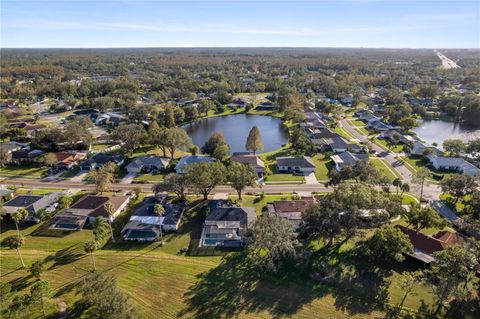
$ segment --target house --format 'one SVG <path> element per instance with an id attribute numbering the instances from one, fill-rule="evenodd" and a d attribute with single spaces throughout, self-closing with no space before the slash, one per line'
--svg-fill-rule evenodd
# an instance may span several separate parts
<path id="1" fill-rule="evenodd" d="M 341 137 L 332 137 L 334 138 L 329 138 L 325 139 L 325 144 L 329 149 L 335 153 L 342 153 L 348 151 L 355 153 L 359 153 L 363 150 L 361 146 L 357 144 L 349 143 L 344 139 Z"/>
<path id="2" fill-rule="evenodd" d="M 231 161 L 240 163 L 248 165 L 250 165 L 259 176 L 263 176 L 265 173 L 265 165 L 263 161 L 257 156 L 252 154 L 249 154 L 245 155 L 235 155 L 231 157 Z"/>
<path id="3" fill-rule="evenodd" d="M 15 151 L 11 152 L 11 157 L 9 162 L 15 164 L 29 163 L 38 162 L 41 158 L 41 156 L 46 152 L 39 150 L 31 150 L 28 148 L 24 148 L 26 149 L 22 149 Z"/>
<path id="4" fill-rule="evenodd" d="M 117 113 L 112 112 L 108 112 L 103 114 L 98 115 L 96 119 L 95 120 L 95 125 L 99 126 L 100 125 L 110 125 L 115 126 L 120 124 L 126 121 L 126 117 L 122 115 Z"/>
<path id="5" fill-rule="evenodd" d="M 381 132 L 383 131 L 387 131 L 393 128 L 389 125 L 381 121 L 376 119 L 371 119 L 373 120 L 368 121 L 367 128 L 373 129 L 373 130 Z"/>
<path id="6" fill-rule="evenodd" d="M 4 143 L 0 143 L 0 157 L 6 162 L 10 162 L 12 158 L 12 153 L 16 151 L 18 151 L 27 146 L 28 145 L 20 143 L 14 142 L 2 142 Z"/>
<path id="7" fill-rule="evenodd" d="M 246 107 L 247 103 L 241 99 L 237 99 L 231 102 L 232 103 L 227 104 L 227 106 L 233 109 L 242 108 Z"/>
<path id="8" fill-rule="evenodd" d="M 374 115 L 370 112 L 369 111 L 365 111 L 365 112 L 360 113 L 359 118 L 359 120 L 361 120 L 367 123 L 374 120 L 381 120 L 381 118 Z"/>
<path id="9" fill-rule="evenodd" d="M 314 172 L 316 167 L 311 158 L 306 156 L 289 156 L 285 157 L 276 157 L 277 164 L 277 168 L 278 172 L 287 173 L 294 173 L 303 174 L 307 175 Z"/>
<path id="10" fill-rule="evenodd" d="M 426 266 L 435 260 L 433 254 L 443 250 L 450 246 L 457 245 L 463 245 L 464 241 L 462 237 L 456 233 L 446 231 L 442 231 L 432 236 L 428 236 L 407 227 L 399 225 L 395 226 L 408 236 L 414 248 L 413 254 L 407 254 L 407 255 L 421 262 Z"/>
<path id="11" fill-rule="evenodd" d="M 361 153 L 359 154 L 354 154 L 348 151 L 342 153 L 331 156 L 332 161 L 335 163 L 335 167 L 337 171 L 339 171 L 344 167 L 348 165 L 353 166 L 357 161 L 362 160 L 368 160 L 368 154 Z"/>
<path id="12" fill-rule="evenodd" d="M 260 103 L 255 109 L 259 111 L 271 111 L 275 110 L 275 105 L 270 101 L 267 101 Z"/>
<path id="13" fill-rule="evenodd" d="M 245 242 L 244 237 L 248 228 L 256 219 L 255 207 L 246 207 L 228 206 L 225 201 L 222 200 L 218 201 L 211 201 L 209 204 L 209 212 L 205 220 L 201 235 L 199 247 L 241 247 Z"/>
<path id="14" fill-rule="evenodd" d="M 93 157 L 86 161 L 81 164 L 81 170 L 88 171 L 92 170 L 93 169 L 98 169 L 104 165 L 110 162 L 111 162 L 119 166 L 122 165 L 125 159 L 125 156 L 118 154 L 108 154 L 98 153 L 93 156 Z"/>
<path id="15" fill-rule="evenodd" d="M 67 170 L 77 165 L 82 160 L 86 158 L 86 154 L 84 153 L 77 152 L 73 151 L 64 151 L 62 152 L 57 152 L 53 154 L 57 157 L 57 162 L 55 165 L 55 171 L 59 172 L 60 171 Z"/>
<path id="16" fill-rule="evenodd" d="M 354 98 L 348 97 L 344 97 L 346 98 L 342 98 L 340 101 L 342 105 L 350 107 L 351 105 L 352 107 L 353 99 Z"/>
<path id="17" fill-rule="evenodd" d="M 267 211 L 269 214 L 273 214 L 283 218 L 290 222 L 294 230 L 299 230 L 301 225 L 302 219 L 302 214 L 310 205 L 314 203 L 314 197 L 304 197 L 298 200 L 284 200 L 276 201 L 267 204 Z"/>
<path id="18" fill-rule="evenodd" d="M 386 131 L 383 131 L 380 135 L 382 138 L 390 141 L 395 144 L 403 143 L 404 144 L 410 143 L 414 141 L 413 137 L 409 134 L 403 131 L 403 130 L 393 128 Z"/>
<path id="19" fill-rule="evenodd" d="M 454 157 L 449 157 L 439 156 L 432 154 L 427 157 L 435 169 L 440 170 L 449 170 L 456 171 L 460 173 L 475 176 L 479 174 L 480 170 L 479 168 L 467 161 L 462 158 Z"/>
<path id="20" fill-rule="evenodd" d="M 182 218 L 187 206 L 183 203 L 165 203 L 153 196 L 149 196 L 142 203 L 142 204 L 132 215 L 128 223 L 124 227 L 121 232 L 122 236 L 125 240 L 146 241 L 150 241 L 157 240 L 160 235 L 160 224 L 163 231 L 177 231 L 179 227 L 181 219 Z M 155 207 L 158 203 L 163 206 L 165 212 L 163 216 L 159 217 L 155 212 Z"/>
<path id="21" fill-rule="evenodd" d="M 43 124 L 35 124 L 24 122 L 17 126 L 22 129 L 23 129 L 27 132 L 27 136 L 30 137 L 32 137 L 35 133 L 36 132 L 45 129 L 47 126 Z"/>
<path id="22" fill-rule="evenodd" d="M 130 200 L 130 196 L 113 196 L 85 195 L 71 206 L 61 211 L 51 222 L 49 228 L 52 229 L 73 231 L 81 229 L 84 225 L 93 223 L 96 217 L 100 217 L 107 221 L 113 221 L 127 206 Z M 109 203 L 113 206 L 114 210 L 113 214 L 110 217 L 107 209 L 107 203 Z M 68 220 L 72 223 L 67 223 Z"/>
<path id="23" fill-rule="evenodd" d="M 412 143 L 412 148 L 409 153 L 411 155 L 421 156 L 425 154 L 425 150 L 427 149 L 431 150 L 433 154 L 438 156 L 443 155 L 442 151 L 435 147 L 431 147 L 427 146 L 424 142 L 418 140 L 414 140 Z"/>
<path id="24" fill-rule="evenodd" d="M 185 168 L 187 165 L 204 162 L 214 162 L 215 160 L 213 157 L 192 155 L 193 156 L 186 156 L 182 157 L 175 167 L 175 171 L 179 174 L 185 174 L 186 172 Z"/>
<path id="25" fill-rule="evenodd" d="M 129 173 L 145 173 L 166 170 L 170 162 L 169 158 L 157 156 L 142 156 L 136 158 L 125 167 Z"/>
<path id="26" fill-rule="evenodd" d="M 14 213 L 20 209 L 26 209 L 29 213 L 29 217 L 27 220 L 36 222 L 40 221 L 38 214 L 43 210 L 50 211 L 54 211 L 56 207 L 56 203 L 61 196 L 63 192 L 54 192 L 47 195 L 19 195 L 10 200 L 3 204 L 3 206 L 5 213 L 10 215 Z"/>

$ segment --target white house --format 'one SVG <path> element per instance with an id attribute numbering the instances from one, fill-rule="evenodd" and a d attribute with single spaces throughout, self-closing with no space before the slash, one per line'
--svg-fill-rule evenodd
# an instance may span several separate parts
<path id="1" fill-rule="evenodd" d="M 130 173 L 136 173 L 156 171 L 160 171 L 165 170 L 170 162 L 169 158 L 157 156 L 142 156 L 136 158 L 124 168 Z"/>
<path id="2" fill-rule="evenodd" d="M 479 168 L 463 159 L 463 158 L 452 157 L 448 157 L 433 155 L 427 157 L 435 168 L 435 169 L 442 170 L 451 170 L 456 171 L 460 173 L 476 176 L 479 174 L 480 170 Z"/>

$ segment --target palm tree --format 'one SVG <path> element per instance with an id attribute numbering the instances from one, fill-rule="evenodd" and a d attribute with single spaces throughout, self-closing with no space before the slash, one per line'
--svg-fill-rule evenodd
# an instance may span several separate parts
<path id="1" fill-rule="evenodd" d="M 27 218 L 29 214 L 27 210 L 22 208 L 20 209 L 19 209 L 12 214 L 12 218 L 15 223 L 17 231 L 17 234 L 20 235 L 18 224 Z"/>
<path id="2" fill-rule="evenodd" d="M 85 252 L 90 254 L 91 256 L 94 270 L 96 270 L 96 268 L 95 259 L 93 254 L 98 248 L 98 244 L 96 241 L 90 240 L 91 241 L 87 241 L 84 245 L 84 250 Z"/>
<path id="3" fill-rule="evenodd" d="M 115 208 L 111 202 L 107 202 L 105 205 L 105 208 L 108 215 L 109 216 L 108 220 L 111 234 L 112 242 L 115 243 L 115 241 L 112 226 L 112 222 L 113 216 L 115 213 Z"/>
<path id="4" fill-rule="evenodd" d="M 402 196 L 403 194 L 403 193 L 411 191 L 410 190 L 410 185 L 407 183 L 402 183 L 400 186 L 401 192 L 402 190 Z"/>
<path id="5" fill-rule="evenodd" d="M 422 202 L 423 196 L 423 191 L 425 180 L 432 177 L 430 170 L 424 167 L 421 167 L 415 172 L 413 177 L 412 182 L 419 184 L 420 184 L 421 188 L 420 195 L 420 202 Z"/>
<path id="6" fill-rule="evenodd" d="M 396 178 L 392 181 L 392 185 L 396 187 L 396 192 L 398 196 L 398 194 L 399 187 L 401 187 L 402 183 L 402 182 L 400 178 Z"/>
<path id="7" fill-rule="evenodd" d="M 23 246 L 25 242 L 25 238 L 21 235 L 20 234 L 16 235 L 13 235 L 9 237 L 6 239 L 6 243 L 10 249 L 16 249 L 18 256 L 20 259 L 22 266 L 22 268 L 25 268 L 25 264 L 21 255 L 20 252 L 19 248 Z"/>
<path id="8" fill-rule="evenodd" d="M 93 234 L 96 242 L 100 243 L 103 242 L 108 231 L 107 228 L 109 227 L 107 222 L 102 217 L 98 216 L 97 216 L 93 222 L 92 224 L 93 230 Z"/>
<path id="9" fill-rule="evenodd" d="M 155 215 L 156 214 L 159 218 L 159 227 L 161 244 L 163 245 L 163 238 L 161 218 L 164 215 L 165 211 L 164 207 L 160 204 L 156 204 L 154 208 Z"/>

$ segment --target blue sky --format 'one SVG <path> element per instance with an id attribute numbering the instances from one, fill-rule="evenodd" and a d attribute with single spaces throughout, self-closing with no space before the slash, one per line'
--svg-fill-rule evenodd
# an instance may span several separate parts
<path id="1" fill-rule="evenodd" d="M 32 0 L 1 0 L 1 47 L 29 47 L 34 48 L 57 47 L 215 47 L 383 47 L 420 48 L 480 48 L 480 1 L 381 1 L 377 0 L 327 1 L 228 1 L 116 1 L 56 0 L 52 1 Z"/>

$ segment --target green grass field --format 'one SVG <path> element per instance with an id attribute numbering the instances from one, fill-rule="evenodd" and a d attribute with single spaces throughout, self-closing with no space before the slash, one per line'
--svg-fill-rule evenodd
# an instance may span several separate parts
<path id="1" fill-rule="evenodd" d="M 0 169 L 0 177 L 15 178 L 30 178 L 37 179 L 47 175 L 47 173 L 48 169 L 44 167 L 33 167 L 13 166 L 9 166 L 1 168 Z"/>
<path id="2" fill-rule="evenodd" d="M 334 167 L 334 164 L 332 160 L 328 157 L 327 157 L 323 154 L 318 154 L 312 157 L 313 162 L 316 166 L 315 175 L 318 181 L 329 181 L 328 174 Z"/>
<path id="3" fill-rule="evenodd" d="M 134 181 L 144 181 L 148 182 L 157 183 L 162 182 L 165 176 L 164 174 L 139 174 L 141 175 L 137 175 L 134 179 Z"/>
<path id="4" fill-rule="evenodd" d="M 342 127 L 336 126 L 334 129 L 335 132 L 344 138 L 348 140 L 351 140 L 356 138 L 344 128 Z"/>
<path id="5" fill-rule="evenodd" d="M 195 208 L 187 213 L 178 233 L 165 235 L 165 245 L 160 246 L 158 242 L 147 244 L 124 243 L 108 244 L 94 254 L 98 271 L 114 274 L 120 289 L 129 295 L 141 318 L 273 318 L 383 318 L 384 314 L 375 307 L 373 300 L 380 297 L 380 285 L 386 285 L 387 302 L 392 305 L 400 303 L 404 293 L 398 284 L 401 273 L 409 268 L 404 264 L 387 274 L 385 278 L 355 276 L 356 268 L 343 268 L 352 263 L 361 267 L 351 249 L 362 236 L 356 237 L 342 244 L 328 257 L 336 266 L 345 269 L 341 280 L 335 285 L 323 284 L 309 278 L 300 272 L 281 276 L 261 276 L 247 266 L 242 253 L 225 253 L 220 256 L 179 254 L 180 249 L 187 248 L 198 242 L 197 238 L 203 222 L 205 203 L 199 203 Z M 36 236 L 32 234 L 39 226 L 22 227 L 22 232 L 26 237 L 26 245 L 20 249 L 27 266 L 38 260 L 44 260 L 46 270 L 42 276 L 51 283 L 55 297 L 65 301 L 69 312 L 74 313 L 79 296 L 74 292 L 78 283 L 91 269 L 92 259 L 83 252 L 83 243 L 92 238 L 92 230 L 84 230 L 61 237 Z M 18 291 L 28 291 L 34 280 L 29 276 L 27 271 L 19 268 L 19 261 L 15 251 L 1 247 L 1 280 L 11 282 Z M 416 283 L 414 293 L 406 298 L 404 306 L 416 309 L 424 302 L 427 306 L 433 303 L 431 289 Z M 290 198 L 290 195 L 274 195 L 254 203 L 255 196 L 245 196 L 241 204 L 261 209 L 267 202 L 277 199 Z M 1 229 L 0 241 L 15 232 L 13 224 Z M 56 312 L 52 298 L 48 306 L 49 313 Z M 115 221 L 126 220 L 133 207 Z M 122 225 L 113 225 L 117 234 Z M 322 249 L 320 244 L 317 249 Z"/>
<path id="6" fill-rule="evenodd" d="M 378 138 L 374 138 L 374 142 L 381 147 L 382 147 L 387 150 L 390 150 L 396 153 L 403 152 L 403 145 L 399 144 L 392 146 L 394 147 L 389 148 L 387 141 L 383 139 Z"/>
<path id="7" fill-rule="evenodd" d="M 370 162 L 383 174 L 390 180 L 394 180 L 396 178 L 401 178 L 401 176 L 389 163 L 382 159 L 378 158 L 370 158 Z"/>

